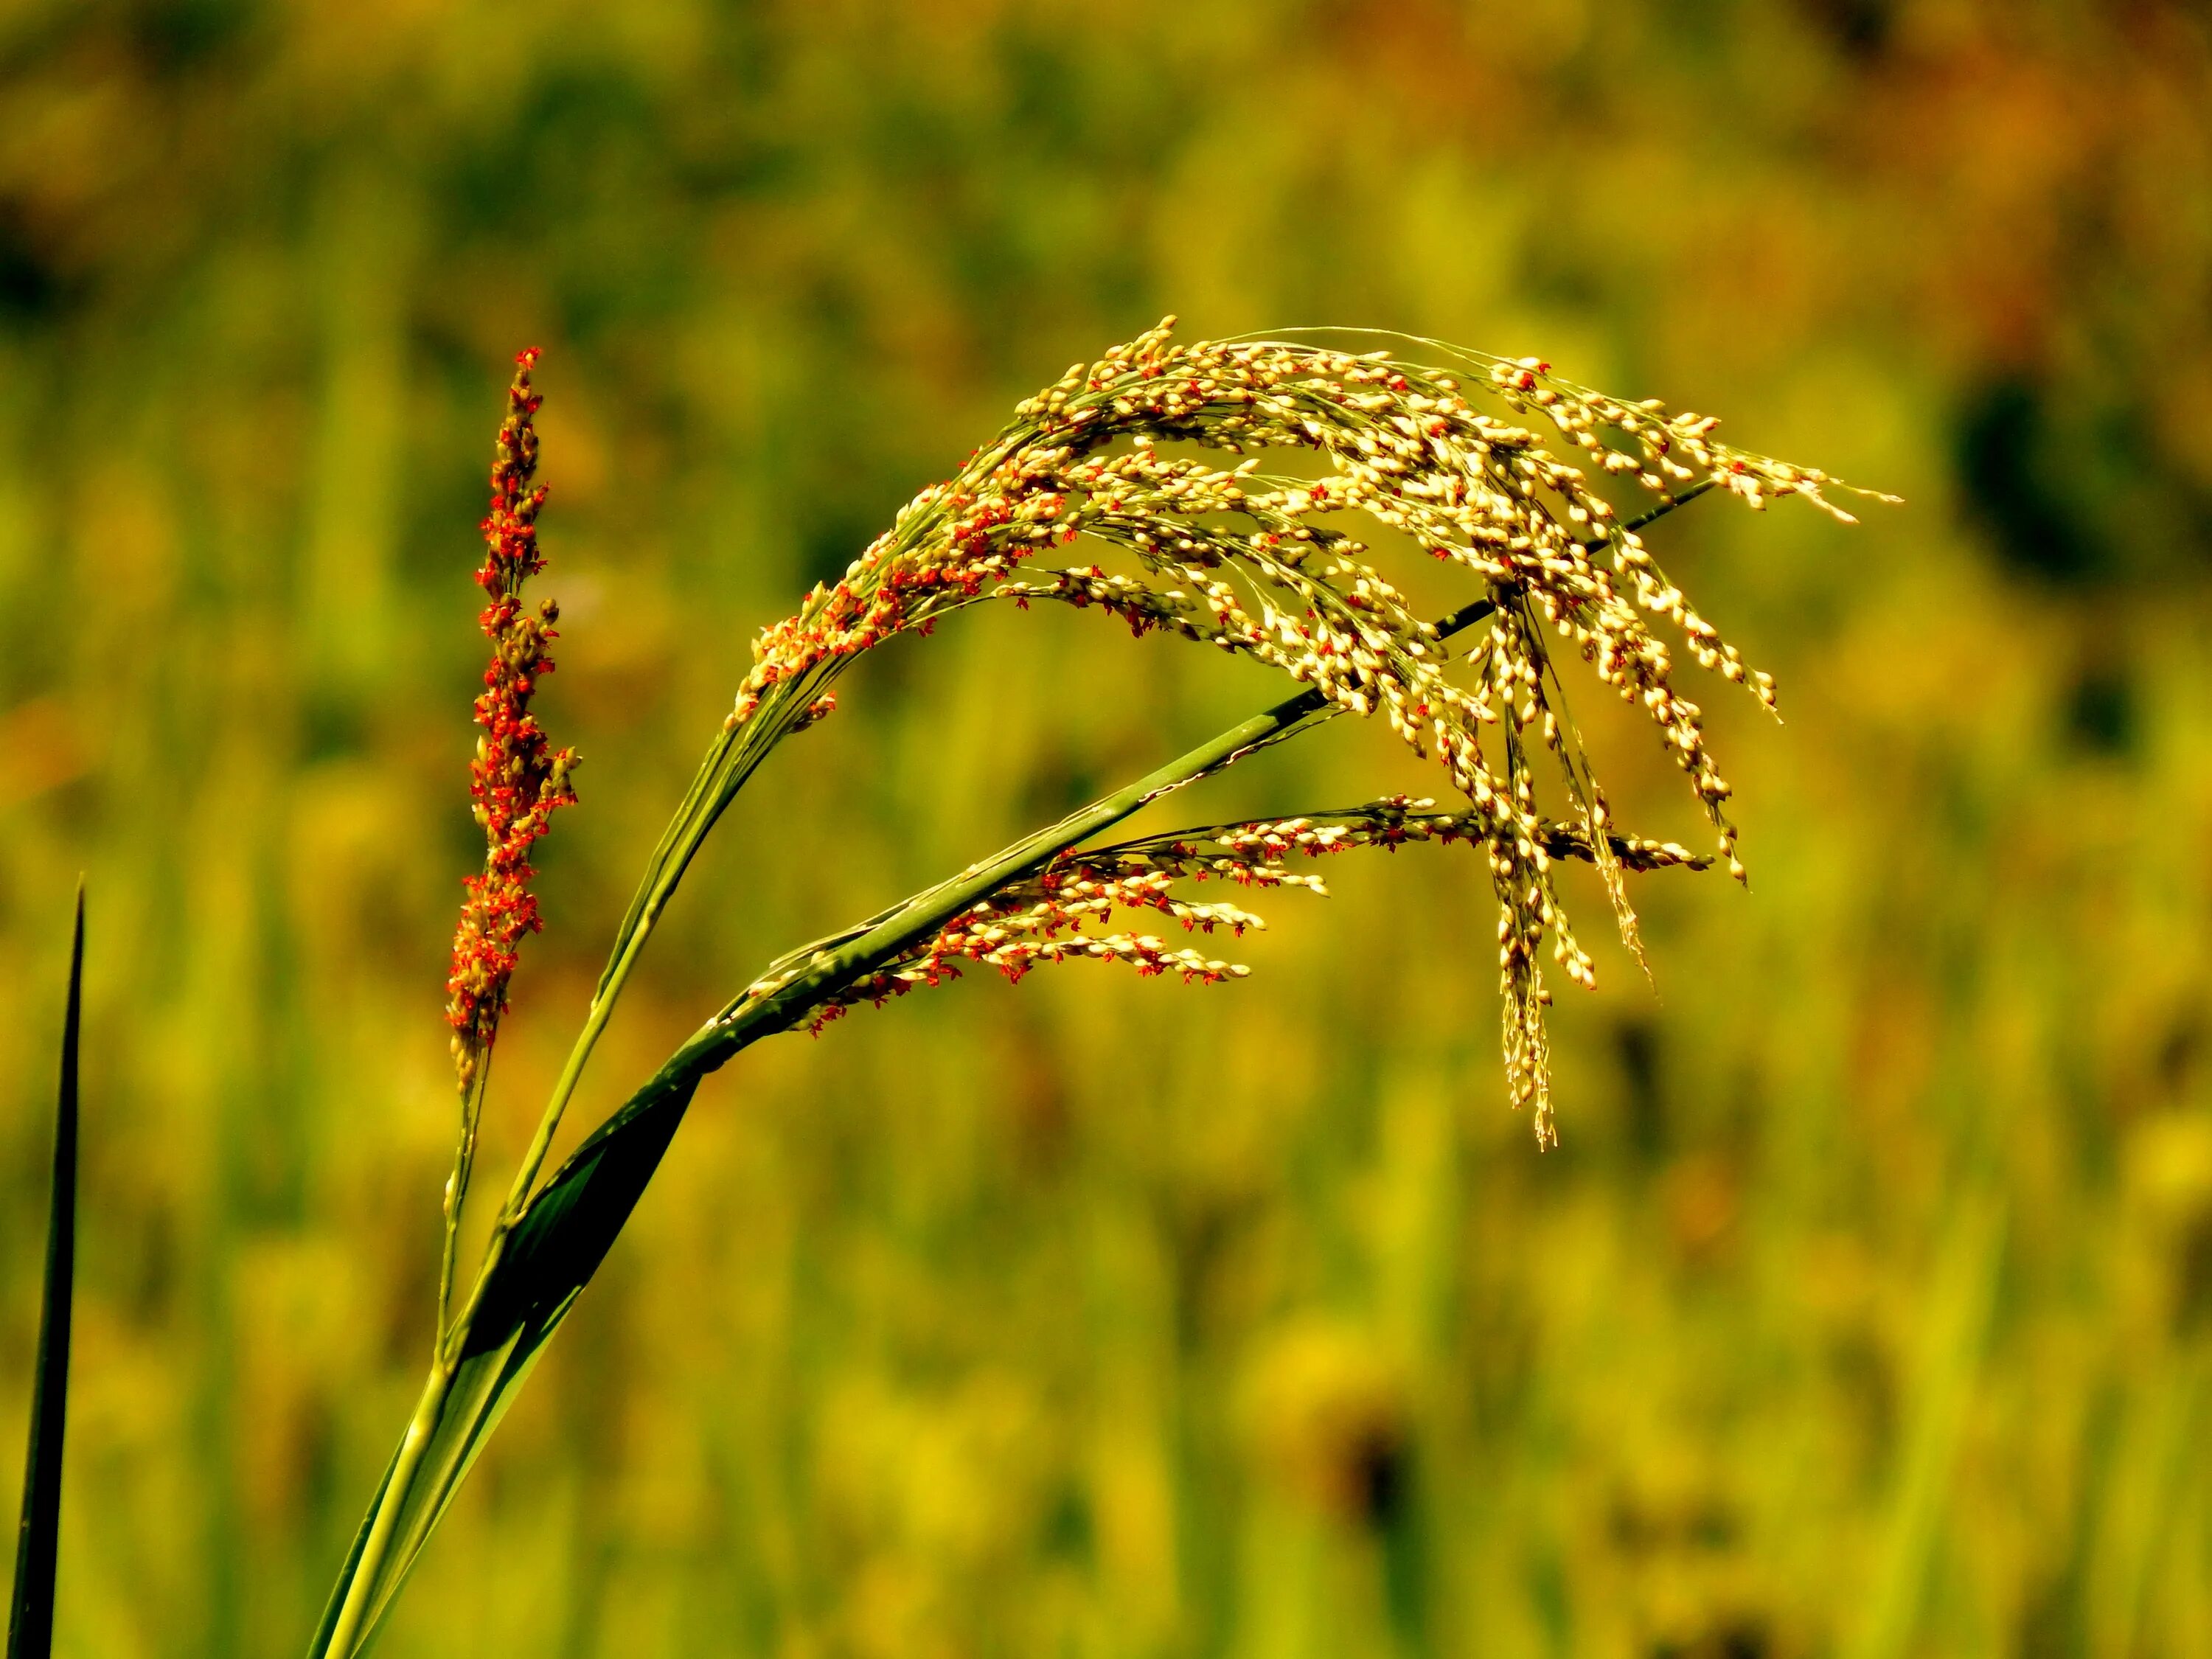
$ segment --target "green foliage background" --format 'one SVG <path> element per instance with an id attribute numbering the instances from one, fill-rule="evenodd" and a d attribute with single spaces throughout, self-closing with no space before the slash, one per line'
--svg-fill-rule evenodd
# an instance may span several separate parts
<path id="1" fill-rule="evenodd" d="M 1013 989 L 981 980 L 750 1052 L 703 1096 L 661 1179 L 432 1550 L 383 1652 L 656 1656 L 2173 1656 L 2212 1654 L 2212 47 L 2202 5 L 2116 0 L 1571 0 L 1123 3 L 11 0 L 0 7 L 0 1490 L 13 1491 L 34 1320 L 47 1112 L 74 873 L 90 872 L 86 1231 L 61 1591 L 64 1654 L 282 1656 L 298 1650 L 421 1374 L 453 1101 L 440 1014 L 444 946 L 473 841 L 464 797 L 481 482 L 511 352 L 544 343 L 549 547 L 568 640 L 540 709 L 588 763 L 543 861 L 546 913 L 499 1051 L 486 1170 L 512 1164 L 641 860 L 744 670 L 748 639 L 1063 367 L 1175 310 L 1194 336 L 1320 320 L 1384 325 L 1550 358 L 1578 380 L 1723 413 L 1737 441 L 1905 494 L 1859 531 L 1703 502 L 1658 538 L 1706 611 L 1782 684 L 1786 728 L 1711 688 L 1753 876 L 1643 882 L 1658 995 L 1615 951 L 1559 1017 L 1564 1152 L 1541 1157 L 1501 1102 L 1489 904 L 1466 857 L 1433 850 L 1330 867 L 1332 901 L 1276 900 L 1250 981 L 1204 992 L 1071 967 Z M 1006 614 L 884 653 L 743 801 L 682 897 L 587 1085 L 588 1122 L 775 950 L 889 900 L 1277 696 L 1260 672 L 1082 617 Z M 1195 813 L 1328 805 L 1424 781 L 1381 733 L 1340 724 L 1186 802 Z M 1648 738 L 1585 699 L 1630 826 L 1687 837 L 1688 803 Z"/>

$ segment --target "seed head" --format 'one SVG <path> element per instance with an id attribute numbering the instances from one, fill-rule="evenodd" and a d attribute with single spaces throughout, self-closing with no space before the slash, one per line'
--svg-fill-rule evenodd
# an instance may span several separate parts
<path id="1" fill-rule="evenodd" d="M 557 605 L 547 599 L 532 614 L 520 597 L 526 580 L 543 568 L 536 524 L 548 492 L 533 483 L 539 447 L 532 418 L 543 402 L 529 378 L 540 353 L 532 347 L 519 354 L 491 471 L 489 510 L 481 526 L 487 556 L 476 577 L 490 600 L 477 618 L 493 648 L 472 712 L 482 732 L 471 767 L 471 812 L 485 835 L 486 855 L 482 872 L 465 878 L 466 893 L 453 943 L 447 1013 L 460 1085 L 465 1091 L 495 1038 L 523 936 L 541 930 L 529 850 L 547 831 L 553 811 L 575 799 L 571 776 L 580 760 L 573 748 L 552 750 L 529 707 L 538 683 L 556 666 L 547 647 L 556 637 Z"/>
<path id="2" fill-rule="evenodd" d="M 805 720 L 825 682 L 872 645 L 986 599 L 1048 600 L 1115 616 L 1135 635 L 1168 633 L 1269 664 L 1340 712 L 1382 720 L 1415 753 L 1435 760 L 1468 805 L 1452 836 L 1480 845 L 1502 913 L 1499 961 L 1509 1091 L 1552 1139 L 1542 955 L 1584 986 L 1595 977 L 1554 888 L 1550 863 L 1565 849 L 1596 863 L 1626 944 L 1641 958 L 1622 871 L 1682 861 L 1614 832 L 1567 705 L 1553 643 L 1559 641 L 1652 726 L 1714 827 L 1721 860 L 1741 876 L 1726 783 L 1706 746 L 1699 707 L 1678 691 L 1665 625 L 1698 665 L 1743 685 L 1771 710 L 1774 692 L 1664 574 L 1596 477 L 1641 488 L 1664 508 L 1716 486 L 1756 507 L 1795 494 L 1845 520 L 1827 475 L 1723 445 L 1714 419 L 1617 399 L 1558 377 L 1540 358 L 1501 359 L 1419 341 L 1442 365 L 1294 340 L 1176 343 L 1170 319 L 1018 405 L 1013 421 L 952 479 L 922 491 L 836 584 L 817 586 L 794 616 L 763 633 L 729 725 L 769 718 L 787 731 Z M 1036 962 L 1086 953 L 1218 978 L 1213 969 L 1150 957 L 1143 942 L 1067 944 L 1065 907 L 1008 894 L 993 902 L 988 939 L 962 923 L 854 994 L 872 998 L 945 977 L 954 960 L 985 961 L 1018 975 Z M 1475 580 L 1494 611 L 1461 665 L 1345 524 L 1358 514 L 1380 522 Z M 1320 478 L 1263 471 L 1262 455 L 1301 451 L 1327 468 Z M 1538 770 L 1552 771 L 1575 837 L 1542 814 Z M 1046 567 L 1046 556 L 1082 538 L 1112 559 Z"/>

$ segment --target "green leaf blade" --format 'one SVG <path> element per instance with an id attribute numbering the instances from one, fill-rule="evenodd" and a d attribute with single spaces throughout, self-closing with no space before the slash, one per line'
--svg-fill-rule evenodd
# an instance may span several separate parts
<path id="1" fill-rule="evenodd" d="M 44 1285 L 6 1659 L 47 1659 L 52 1653 L 72 1308 L 79 1134 L 78 1060 L 84 933 L 83 890 L 79 884 L 60 1067 Z"/>

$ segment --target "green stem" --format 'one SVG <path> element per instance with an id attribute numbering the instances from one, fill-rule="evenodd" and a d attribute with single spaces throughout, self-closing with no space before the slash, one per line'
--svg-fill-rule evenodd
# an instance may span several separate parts
<path id="1" fill-rule="evenodd" d="M 592 1133 L 534 1199 L 547 1199 L 571 1182 L 592 1180 L 603 1146 L 655 1110 L 687 1103 L 699 1080 L 754 1042 L 797 1024 L 828 996 L 899 954 L 990 893 L 1168 794 L 1337 711 L 1319 690 L 1308 690 L 1241 723 L 1127 787 L 1018 842 L 995 856 L 908 901 L 865 931 L 812 954 L 806 968 L 769 994 L 730 1003 L 679 1048 L 623 1107 Z M 456 1367 L 507 1261 L 508 1244 L 535 1207 L 529 1184 L 567 1099 L 659 910 L 708 823 L 694 820 L 693 832 L 672 837 L 678 856 L 657 860 L 662 869 L 610 969 L 493 1236 L 466 1304 L 454 1320 L 349 1571 L 345 1593 L 322 1653 L 351 1659 L 424 1453 L 440 1423 Z M 1448 637 L 1491 613 L 1495 605 L 1486 599 L 1469 605 L 1439 623 L 1439 637 Z"/>
<path id="2" fill-rule="evenodd" d="M 732 750 L 726 738 L 716 745 L 676 817 L 633 905 L 586 1016 L 495 1224 L 479 1285 L 502 1254 L 504 1238 L 529 1205 L 536 1179 L 586 1063 L 663 907 L 720 813 L 781 734 L 764 708 Z M 1032 867 L 1168 793 L 1281 739 L 1311 717 L 1336 712 L 1316 690 L 1291 699 L 1108 799 L 1018 842 L 983 869 L 996 869 L 1002 860 L 1046 847 Z M 1028 869 L 1019 869 L 978 889 L 972 872 L 921 894 L 832 957 L 840 961 L 908 920 L 949 894 L 968 896 L 945 919 Z M 1662 501 L 1621 527 L 1623 533 L 1640 529 L 1713 487 L 1706 480 Z M 1495 610 L 1492 600 L 1474 602 L 1438 623 L 1438 638 L 1449 638 Z M 783 696 L 799 708 L 811 701 L 820 686 L 811 678 L 803 690 L 786 686 Z M 939 923 L 903 938 L 899 949 L 933 931 Z M 720 1018 L 693 1038 L 696 1043 L 718 1028 Z M 793 981 L 788 990 L 813 984 L 811 975 Z M 1073 839 L 1054 839 L 1081 823 Z M 782 993 L 767 1000 L 782 1007 Z M 720 762 L 733 754 L 725 772 Z"/>
<path id="3" fill-rule="evenodd" d="M 437 1427 L 453 1378 L 453 1367 L 441 1358 L 433 1367 L 368 1525 L 364 1541 L 323 1652 L 349 1659 L 356 1650 L 380 1576 L 378 1569 L 390 1552 L 407 1495 Z"/>
<path id="4" fill-rule="evenodd" d="M 586 1152 L 658 1106 L 689 1099 L 691 1088 L 752 1042 L 796 1024 L 826 997 L 882 965 L 999 888 L 1043 867 L 1054 857 L 1170 793 L 1340 711 L 1316 690 L 1309 690 L 1231 729 L 1121 790 L 1017 842 L 992 859 L 915 896 L 860 928 L 848 930 L 779 960 L 770 973 L 805 962 L 808 966 L 769 993 L 733 1000 L 691 1036 L 620 1110 L 601 1125 L 551 1180 L 547 1192 L 579 1168 Z M 1707 479 L 1667 498 L 1620 526 L 1618 534 L 1640 530 L 1712 489 Z M 1495 611 L 1497 602 L 1486 598 L 1471 603 L 1437 622 L 1437 638 L 1450 638 Z M 493 1264 L 489 1261 L 471 1308 L 478 1301 Z M 1584 544 L 1594 551 L 1605 544 L 1597 539 Z"/>
<path id="5" fill-rule="evenodd" d="M 722 807 L 693 814 L 701 793 L 696 787 L 672 828 L 673 856 L 664 859 L 611 959 L 495 1222 L 469 1301 L 448 1325 L 441 1316 L 436 1354 L 441 1365 L 450 1367 L 456 1359 L 483 1291 L 506 1254 L 507 1238 L 527 1206 L 537 1177 L 591 1056 L 667 901 Z M 441 1286 L 441 1314 L 449 1297 L 449 1285 Z M 404 1485 L 394 1474 L 394 1492 L 404 1496 Z"/>
<path id="6" fill-rule="evenodd" d="M 467 1303 L 454 1319 L 353 1559 L 343 1577 L 343 1594 L 320 1654 L 351 1659 L 397 1539 L 398 1524 L 444 1413 L 464 1353 L 496 1348 L 527 1306 L 542 1344 L 656 1169 L 665 1141 L 625 1160 L 608 1157 L 613 1148 L 685 1108 L 699 1082 L 752 1042 L 798 1024 L 831 995 L 891 960 L 982 899 L 1165 795 L 1340 712 L 1318 690 L 1308 690 L 1233 727 L 1141 778 L 857 927 L 781 959 L 778 969 L 805 964 L 772 990 L 733 1000 L 698 1030 L 613 1115 L 599 1127 L 540 1189 L 532 1188 L 567 1103 L 647 938 L 693 855 L 730 800 L 773 745 L 776 723 L 764 717 L 717 741 L 649 864 L 580 1032 L 496 1224 Z M 615 1219 L 583 1265 L 545 1268 L 532 1252 L 577 1217 L 599 1182 Z M 1496 602 L 1484 598 L 1439 622 L 1437 637 L 1449 638 L 1493 612 Z M 570 1272 L 557 1300 L 534 1299 L 533 1273 Z M 1638 529 L 1704 491 L 1704 484 L 1670 499 L 1624 527 Z M 521 1230 L 540 1234 L 511 1262 L 508 1246 Z M 811 702 L 819 685 L 784 688 Z M 434 1512 L 409 1546 L 417 1549 L 435 1520 Z M 495 1329 L 474 1327 L 496 1311 Z"/>
<path id="7" fill-rule="evenodd" d="M 478 1131 L 492 1055 L 488 1048 L 478 1054 L 460 1101 L 460 1120 L 453 1168 L 446 1189 L 444 1208 L 444 1236 L 437 1300 L 434 1354 L 447 1334 L 457 1264 L 461 1225 L 477 1146 Z"/>
<path id="8" fill-rule="evenodd" d="M 618 933 L 578 1033 L 495 1223 L 479 1283 L 500 1257 L 504 1239 L 524 1209 L 582 1074 L 658 921 L 698 850 L 729 804 L 782 735 L 787 721 L 765 706 L 751 724 L 718 735 L 658 845 Z M 830 675 L 816 675 L 779 689 L 779 711 L 805 707 Z M 466 1325 L 465 1309 L 454 1331 Z"/>
<path id="9" fill-rule="evenodd" d="M 579 1154 L 658 1103 L 687 1096 L 697 1081 L 755 1041 L 798 1024 L 831 994 L 888 962 L 989 895 L 1050 863 L 1054 858 L 1174 791 L 1222 769 L 1338 710 L 1316 689 L 1296 696 L 1217 736 L 1121 789 L 1024 838 L 953 878 L 917 895 L 866 930 L 811 951 L 794 976 L 759 996 L 743 996 L 728 1005 L 682 1046 L 626 1106 L 591 1137 Z M 1494 611 L 1494 603 L 1487 599 L 1472 603 L 1438 623 L 1438 637 L 1449 638 Z"/>

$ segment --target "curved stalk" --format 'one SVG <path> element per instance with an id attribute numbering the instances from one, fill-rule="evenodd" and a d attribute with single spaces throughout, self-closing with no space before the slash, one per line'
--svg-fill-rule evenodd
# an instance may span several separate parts
<path id="1" fill-rule="evenodd" d="M 426 1497 L 416 1491 L 434 1440 L 465 1437 L 467 1449 L 447 1471 L 455 1485 L 482 1437 L 448 1435 L 447 1411 L 461 1364 L 509 1341 L 512 1333 L 484 1328 L 531 1318 L 532 1301 L 507 1283 L 513 1240 L 547 1200 L 595 1177 L 609 1145 L 656 1113 L 681 1112 L 700 1081 L 750 1043 L 801 1022 L 818 1001 L 928 935 L 981 897 L 1183 786 L 1212 774 L 1336 711 L 1317 691 L 1306 691 L 1243 722 L 1132 783 L 904 902 L 865 931 L 831 949 L 817 951 L 802 975 L 763 997 L 735 999 L 693 1035 L 623 1107 L 599 1127 L 534 1198 L 528 1188 L 565 1105 L 661 908 L 728 796 L 706 811 L 680 811 L 653 880 L 618 947 L 508 1200 L 467 1302 L 452 1324 L 315 1646 L 310 1659 L 357 1654 L 443 1507 L 444 1492 Z M 1439 633 L 1455 633 L 1489 613 L 1493 605 L 1482 599 L 1447 618 Z M 506 1395 L 501 1388 L 478 1409 L 478 1419 L 489 1419 Z M 564 1303 L 550 1315 L 538 1342 L 565 1310 Z"/>
<path id="2" fill-rule="evenodd" d="M 693 857 L 729 803 L 836 669 L 777 689 L 784 706 L 718 737 L 649 861 L 570 1054 L 498 1218 L 467 1301 L 445 1328 L 422 1394 L 332 1596 L 308 1659 L 349 1659 L 366 1645 L 505 1406 L 613 1241 L 654 1171 L 699 1083 L 754 1042 L 799 1024 L 825 1000 L 935 932 L 973 904 L 1165 795 L 1340 713 L 1317 689 L 1301 692 L 890 910 L 781 958 L 769 970 L 800 969 L 761 995 L 740 994 L 706 1023 L 538 1188 L 535 1182 L 567 1106 L 645 944 Z M 1460 633 L 1498 608 L 1484 598 L 1439 620 L 1439 639 Z M 1638 530 L 1711 488 L 1703 482 L 1662 502 L 1624 527 Z"/>

